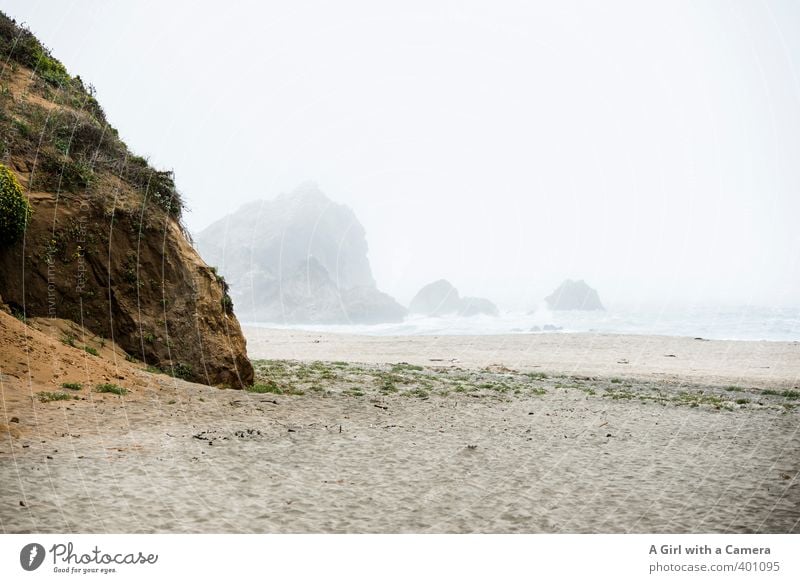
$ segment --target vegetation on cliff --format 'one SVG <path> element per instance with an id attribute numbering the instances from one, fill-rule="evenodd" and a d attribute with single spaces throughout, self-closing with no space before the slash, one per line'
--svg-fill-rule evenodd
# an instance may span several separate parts
<path id="1" fill-rule="evenodd" d="M 86 86 L 79 76 L 71 77 L 63 64 L 54 58 L 32 33 L 0 12 L 0 52 L 5 60 L 0 97 L 0 158 L 7 159 L 10 155 L 25 156 L 34 160 L 29 187 L 34 190 L 80 192 L 86 189 L 98 190 L 104 187 L 97 179 L 99 173 L 109 172 L 121 178 L 140 192 L 145 201 L 161 208 L 174 218 L 180 218 L 183 203 L 175 187 L 173 172 L 153 169 L 144 158 L 132 154 L 120 139 L 117 130 L 109 124 L 91 85 Z M 26 89 L 32 97 L 27 99 L 15 99 L 9 86 L 24 80 L 28 82 Z"/>
<path id="2" fill-rule="evenodd" d="M 15 175 L 4 165 L 0 163 L 0 246 L 13 243 L 20 239 L 23 235 L 32 211 L 30 204 L 23 194 L 22 189 Z"/>

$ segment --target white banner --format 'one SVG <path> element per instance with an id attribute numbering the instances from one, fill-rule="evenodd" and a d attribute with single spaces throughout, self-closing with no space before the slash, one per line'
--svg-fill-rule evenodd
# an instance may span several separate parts
<path id="1" fill-rule="evenodd" d="M 0 535 L 0 581 L 144 581 L 193 581 L 260 580 L 348 582 L 401 581 L 633 581 L 800 581 L 800 539 L 795 535 L 304 535 L 40 535 Z"/>

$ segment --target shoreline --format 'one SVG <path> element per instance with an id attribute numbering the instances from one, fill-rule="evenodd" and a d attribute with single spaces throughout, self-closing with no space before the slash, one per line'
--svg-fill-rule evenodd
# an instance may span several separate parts
<path id="1" fill-rule="evenodd" d="M 345 325 L 319 325 L 319 329 L 314 329 L 315 325 L 311 324 L 306 327 L 300 324 L 284 325 L 272 323 L 262 323 L 255 321 L 242 321 L 242 328 L 269 330 L 275 332 L 303 332 L 335 336 L 348 336 L 386 338 L 431 337 L 524 337 L 557 335 L 570 336 L 574 335 L 595 336 L 648 337 L 657 338 L 725 342 L 768 343 L 800 344 L 800 339 L 746 338 L 735 338 L 701 337 L 689 335 L 646 332 L 625 332 L 594 330 L 570 330 L 562 328 L 532 331 L 518 330 L 494 333 L 468 334 L 457 332 L 452 333 L 442 332 L 417 332 L 404 334 L 368 333 L 358 331 L 359 325 L 346 327 L 356 329 L 356 331 L 334 330 Z M 368 328 L 373 325 L 360 325 L 364 328 Z"/>

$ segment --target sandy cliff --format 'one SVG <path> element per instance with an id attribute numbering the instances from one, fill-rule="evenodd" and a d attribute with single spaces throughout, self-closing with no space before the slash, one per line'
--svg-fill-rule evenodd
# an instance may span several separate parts
<path id="1" fill-rule="evenodd" d="M 224 281 L 199 257 L 180 222 L 182 204 L 171 173 L 155 170 L 145 160 L 132 154 L 108 123 L 91 87 L 69 74 L 31 34 L 0 13 L 0 53 L 5 57 L 0 69 L 0 162 L 15 173 L 34 210 L 23 239 L 0 247 L 0 294 L 18 316 L 67 318 L 114 342 L 135 358 L 185 379 L 211 384 L 239 387 L 252 383 L 253 369 L 247 358 L 245 342 Z"/>

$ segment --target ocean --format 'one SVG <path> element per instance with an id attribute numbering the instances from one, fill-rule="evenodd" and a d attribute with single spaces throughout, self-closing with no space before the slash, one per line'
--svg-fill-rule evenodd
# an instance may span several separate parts
<path id="1" fill-rule="evenodd" d="M 368 325 L 292 325 L 258 322 L 245 322 L 250 326 L 380 336 L 435 335 L 474 335 L 596 332 L 605 333 L 680 336 L 727 340 L 800 341 L 800 308 L 741 306 L 720 307 L 663 305 L 657 306 L 611 307 L 605 311 L 586 312 L 574 311 L 551 311 L 543 307 L 531 312 L 504 312 L 496 317 L 485 316 L 461 317 L 454 316 L 440 317 L 409 316 L 403 323 Z"/>

